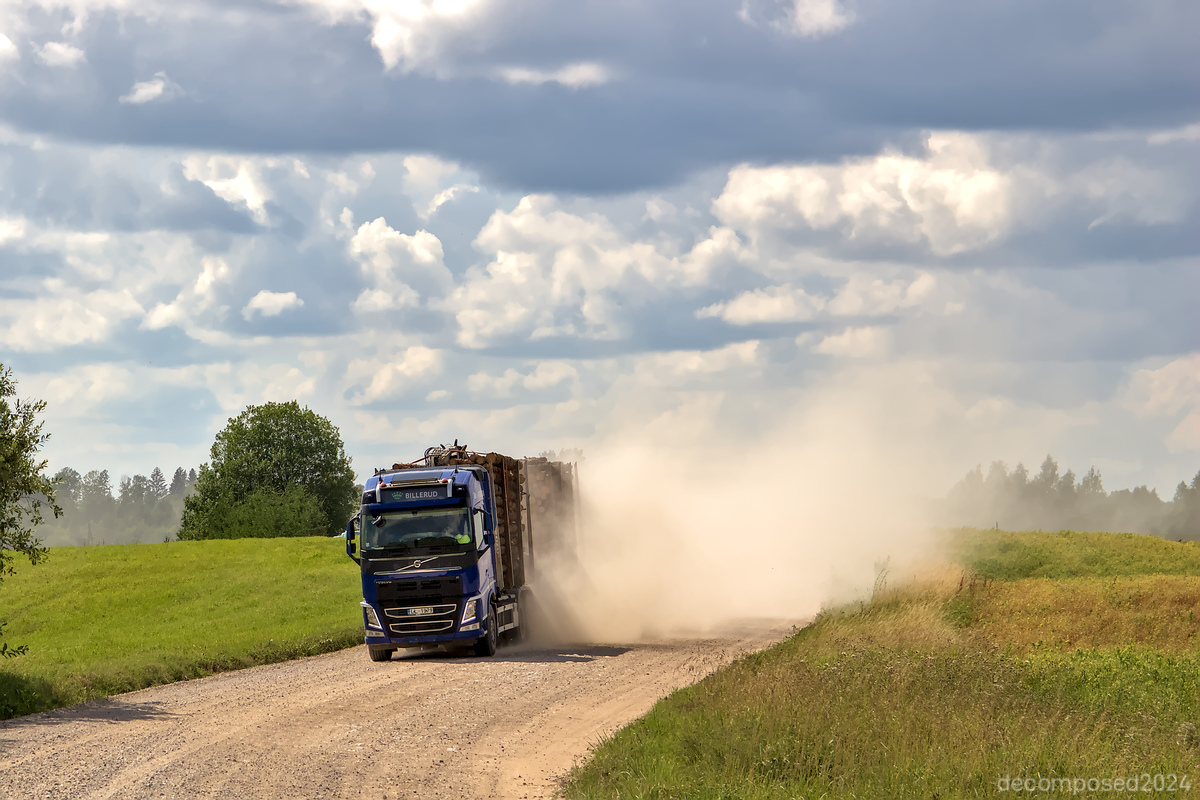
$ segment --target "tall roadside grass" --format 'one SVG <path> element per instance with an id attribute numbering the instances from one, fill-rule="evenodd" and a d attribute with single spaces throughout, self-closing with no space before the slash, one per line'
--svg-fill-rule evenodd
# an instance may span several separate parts
<path id="1" fill-rule="evenodd" d="M 30 648 L 26 655 L 0 662 L 0 719 L 163 683 L 344 648 L 362 642 L 359 571 L 345 556 L 342 539 L 312 538 L 253 539 L 51 549 L 47 561 L 35 567 L 23 563 L 0 587 L 0 621 L 6 621 L 5 640 Z"/>
<path id="2" fill-rule="evenodd" d="M 943 798 L 1004 796 L 1005 778 L 1138 780 L 1163 774 L 1163 785 L 1200 782 L 1197 726 L 1200 722 L 1200 663 L 1192 621 L 1200 612 L 1200 579 L 1186 573 L 1197 548 L 1152 539 L 1034 533 L 1003 538 L 991 532 L 963 532 L 957 543 L 962 562 L 990 569 L 990 578 L 969 569 L 942 571 L 937 578 L 879 592 L 868 602 L 822 613 L 813 624 L 774 648 L 749 656 L 658 703 L 648 715 L 602 743 L 589 762 L 572 772 L 563 788 L 568 798 Z M 1082 577 L 1026 578 L 1030 572 Z M 1049 795 L 1073 793 L 1052 782 Z M 1117 578 L 1118 563 L 1131 575 Z"/>

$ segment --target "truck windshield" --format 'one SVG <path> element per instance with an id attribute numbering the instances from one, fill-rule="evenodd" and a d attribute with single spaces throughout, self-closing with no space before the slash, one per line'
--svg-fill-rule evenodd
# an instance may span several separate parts
<path id="1" fill-rule="evenodd" d="M 362 526 L 362 545 L 364 550 L 393 549 L 418 552 L 422 554 L 464 552 L 474 549 L 470 518 L 466 508 L 388 511 L 379 516 L 364 515 Z"/>

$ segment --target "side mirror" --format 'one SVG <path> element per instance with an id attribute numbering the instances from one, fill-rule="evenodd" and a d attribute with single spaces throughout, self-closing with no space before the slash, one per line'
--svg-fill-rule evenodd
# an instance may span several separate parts
<path id="1" fill-rule="evenodd" d="M 346 549 L 347 555 L 357 563 L 361 563 L 359 558 L 356 555 L 355 530 L 361 516 L 357 515 L 348 521 L 346 528 Z"/>

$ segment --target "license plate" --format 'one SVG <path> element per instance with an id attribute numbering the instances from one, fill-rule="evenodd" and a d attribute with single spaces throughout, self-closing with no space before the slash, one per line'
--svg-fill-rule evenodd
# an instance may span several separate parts
<path id="1" fill-rule="evenodd" d="M 407 614 L 410 616 L 422 616 L 434 614 L 434 607 L 415 607 L 407 610 Z"/>

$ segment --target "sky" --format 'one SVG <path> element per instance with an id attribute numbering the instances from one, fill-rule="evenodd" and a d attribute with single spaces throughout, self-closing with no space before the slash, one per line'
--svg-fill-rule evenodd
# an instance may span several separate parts
<path id="1" fill-rule="evenodd" d="M 979 0 L 659 0 L 174 0 L 13 0 L 0 5 L 0 362 L 13 369 L 21 397 L 44 398 L 49 464 L 130 474 L 199 465 L 225 422 L 249 404 L 296 399 L 335 422 L 360 475 L 457 438 L 474 448 L 519 454 L 638 441 L 668 459 L 675 445 L 784 460 L 807 445 L 804 432 L 837 410 L 826 430 L 861 431 L 885 441 L 886 462 L 912 492 L 938 496 L 977 462 L 1037 465 L 1048 452 L 1079 473 L 1095 465 L 1110 489 L 1149 483 L 1166 498 L 1200 466 L 1200 5 L 1182 0 Z"/>

